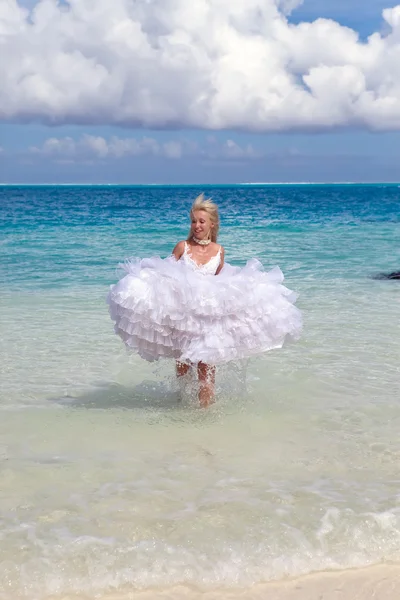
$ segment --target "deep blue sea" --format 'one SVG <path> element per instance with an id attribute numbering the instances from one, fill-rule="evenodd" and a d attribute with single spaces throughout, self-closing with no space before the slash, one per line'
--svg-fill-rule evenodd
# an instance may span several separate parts
<path id="1" fill-rule="evenodd" d="M 0 193 L 0 597 L 6 600 L 60 598 L 132 597 L 136 590 L 176 589 L 220 591 L 250 590 L 255 584 L 321 571 L 400 561 L 400 282 L 374 278 L 382 272 L 400 271 L 400 185 L 341 185 L 151 186 L 1 186 Z M 218 202 L 221 216 L 220 240 L 228 262 L 239 265 L 256 256 L 268 270 L 278 264 L 285 275 L 285 284 L 300 295 L 297 304 L 304 316 L 304 332 L 300 341 L 240 365 L 229 365 L 217 371 L 217 401 L 209 411 L 190 402 L 178 403 L 173 363 L 150 364 L 128 354 L 114 332 L 105 301 L 108 289 L 120 276 L 116 265 L 131 256 L 169 255 L 177 241 L 187 238 L 190 205 L 201 190 Z"/>

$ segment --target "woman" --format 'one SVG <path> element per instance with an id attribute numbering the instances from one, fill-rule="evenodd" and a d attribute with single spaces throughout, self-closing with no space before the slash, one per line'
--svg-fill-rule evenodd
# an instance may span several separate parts
<path id="1" fill-rule="evenodd" d="M 188 266 L 198 270 L 203 274 L 218 275 L 223 267 L 224 263 L 224 248 L 216 243 L 219 226 L 219 218 L 217 206 L 209 200 L 204 200 L 204 195 L 200 195 L 195 201 L 191 210 L 191 228 L 188 240 L 179 242 L 172 252 L 176 260 L 183 260 Z M 204 407 L 209 405 L 214 395 L 215 373 L 215 367 L 199 361 L 197 366 L 199 385 L 199 397 L 200 405 Z M 191 367 L 190 363 L 177 361 L 177 374 L 178 378 L 186 375 Z"/>
<path id="2" fill-rule="evenodd" d="M 297 338 L 301 330 L 301 313 L 294 305 L 295 295 L 281 284 L 283 277 L 279 267 L 265 273 L 260 262 L 252 258 L 242 269 L 224 263 L 224 249 L 217 242 L 219 219 L 217 206 L 201 194 L 195 201 L 190 212 L 191 227 L 188 239 L 177 244 L 171 256 L 164 260 L 158 257 L 127 262 L 124 267 L 128 274 L 111 288 L 108 297 L 111 318 L 115 321 L 115 330 L 128 347 L 148 361 L 157 360 L 162 357 L 176 358 L 177 378 L 183 378 L 191 368 L 196 367 L 199 381 L 199 401 L 201 406 L 207 407 L 214 398 L 215 364 L 248 357 L 282 346 L 287 337 Z"/>

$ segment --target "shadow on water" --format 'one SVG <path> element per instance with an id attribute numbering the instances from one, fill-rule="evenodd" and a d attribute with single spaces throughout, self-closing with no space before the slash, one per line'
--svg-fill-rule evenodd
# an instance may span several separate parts
<path id="1" fill-rule="evenodd" d="M 139 384 L 134 386 L 128 386 L 116 383 L 105 383 L 100 385 L 95 389 L 85 392 L 78 396 L 72 396 L 68 395 L 61 398 L 54 398 L 53 401 L 65 407 L 93 409 L 103 409 L 103 410 L 115 408 L 124 409 L 152 409 L 173 410 L 177 408 L 181 408 L 183 403 L 177 390 L 173 388 L 172 384 L 166 382 L 144 381 Z"/>
<path id="2" fill-rule="evenodd" d="M 196 378 L 185 382 L 184 388 L 179 389 L 175 377 L 164 377 L 160 379 L 156 377 L 152 380 L 144 380 L 138 384 L 127 385 L 114 382 L 106 382 L 99 384 L 94 388 L 76 395 L 66 395 L 62 397 L 52 398 L 50 401 L 65 407 L 102 410 L 117 409 L 157 411 L 173 411 L 185 409 L 194 409 L 199 408 L 198 395 L 198 383 Z M 242 398 L 246 393 L 246 364 L 236 364 L 219 368 L 216 384 L 216 400 L 215 405 L 222 406 L 235 399 Z"/>

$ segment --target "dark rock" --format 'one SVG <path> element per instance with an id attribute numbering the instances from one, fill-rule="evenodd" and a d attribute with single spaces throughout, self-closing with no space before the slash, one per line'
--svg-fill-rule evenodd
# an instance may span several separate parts
<path id="1" fill-rule="evenodd" d="M 400 271 L 396 271 L 398 272 L 394 272 L 386 274 L 385 273 L 379 274 L 374 277 L 374 279 L 385 280 L 400 280 Z"/>

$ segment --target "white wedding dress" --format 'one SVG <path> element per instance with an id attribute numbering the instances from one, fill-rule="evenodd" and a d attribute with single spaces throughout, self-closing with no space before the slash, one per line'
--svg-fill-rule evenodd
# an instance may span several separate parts
<path id="1" fill-rule="evenodd" d="M 173 256 L 163 259 L 156 257 L 128 261 L 123 265 L 126 275 L 116 284 L 111 286 L 107 299 L 111 318 L 115 323 L 115 330 L 127 347 L 150 362 L 163 357 L 178 359 L 183 362 L 194 363 L 202 362 L 211 365 L 244 358 L 281 347 L 287 338 L 297 339 L 301 333 L 302 321 L 300 310 L 294 306 L 296 295 L 282 285 L 283 275 L 278 266 L 268 272 L 263 271 L 261 263 L 254 258 L 241 268 L 225 264 L 220 273 L 215 275 L 221 261 L 221 250 L 204 265 L 197 264 L 190 255 L 189 246 L 185 242 L 185 250 L 178 262 Z"/>

